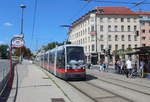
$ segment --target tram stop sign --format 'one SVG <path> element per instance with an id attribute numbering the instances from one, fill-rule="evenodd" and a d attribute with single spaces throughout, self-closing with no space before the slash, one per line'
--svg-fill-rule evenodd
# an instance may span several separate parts
<path id="1" fill-rule="evenodd" d="M 16 48 L 20 48 L 24 46 L 25 42 L 24 42 L 23 38 L 19 37 L 14 37 L 11 41 L 11 47 Z"/>

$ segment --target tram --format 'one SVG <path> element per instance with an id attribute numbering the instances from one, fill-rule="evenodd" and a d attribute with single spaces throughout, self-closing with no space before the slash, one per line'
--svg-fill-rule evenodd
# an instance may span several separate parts
<path id="1" fill-rule="evenodd" d="M 79 45 L 67 44 L 65 45 L 59 46 L 51 50 L 48 50 L 47 52 L 39 54 L 37 57 L 37 61 L 39 61 L 40 66 L 48 70 L 48 71 L 56 76 L 65 80 L 70 80 L 74 79 L 79 80 L 85 80 L 86 78 L 85 60 L 85 59 L 83 47 Z"/>

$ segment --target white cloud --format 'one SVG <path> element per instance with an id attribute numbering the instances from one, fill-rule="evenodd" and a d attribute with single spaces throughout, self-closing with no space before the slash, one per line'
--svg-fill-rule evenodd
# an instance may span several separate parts
<path id="1" fill-rule="evenodd" d="M 13 26 L 13 24 L 9 22 L 6 22 L 2 25 L 7 26 Z"/>

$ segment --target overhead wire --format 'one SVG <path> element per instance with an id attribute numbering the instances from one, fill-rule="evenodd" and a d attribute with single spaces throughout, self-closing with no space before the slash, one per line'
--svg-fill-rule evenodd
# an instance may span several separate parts
<path id="1" fill-rule="evenodd" d="M 145 2 L 148 0 L 139 1 L 135 2 L 123 1 L 111 1 L 97 0 L 82 0 L 80 1 L 90 2 L 94 2 L 105 3 L 109 3 L 122 4 L 132 4 L 133 6 L 129 8 L 131 9 L 138 6 L 142 4 L 150 4 L 150 2 Z"/>
<path id="2" fill-rule="evenodd" d="M 83 6 L 83 7 L 76 12 L 68 21 L 71 22 L 73 18 L 74 18 L 79 14 L 87 7 L 90 2 L 88 2 L 84 5 Z"/>
<path id="3" fill-rule="evenodd" d="M 123 1 L 109 1 L 97 0 L 82 0 L 80 1 L 85 1 L 90 2 L 88 1 L 92 2 L 90 1 L 96 2 L 109 3 L 114 3 L 127 4 L 135 4 L 135 5 L 142 2 L 142 4 L 150 4 L 149 2 L 145 2 L 146 0 L 141 1 L 137 2 L 133 2 Z"/>
<path id="4" fill-rule="evenodd" d="M 37 7 L 37 2 L 38 4 L 37 0 L 35 0 L 35 3 L 33 16 L 33 23 L 32 28 L 31 39 L 30 48 L 32 48 L 33 39 L 35 30 L 36 19 Z"/>

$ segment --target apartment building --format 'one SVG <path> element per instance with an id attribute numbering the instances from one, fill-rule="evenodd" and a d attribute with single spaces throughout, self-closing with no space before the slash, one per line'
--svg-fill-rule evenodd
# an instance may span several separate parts
<path id="1" fill-rule="evenodd" d="M 78 44 L 84 46 L 84 49 L 86 56 L 90 56 L 93 53 L 100 55 L 103 53 L 103 49 L 110 49 L 111 53 L 112 52 L 115 50 L 130 48 L 140 47 L 141 40 L 139 35 L 136 34 L 136 31 L 141 31 L 139 30 L 143 28 L 140 25 L 141 18 L 139 18 L 139 13 L 131 10 L 129 8 L 123 7 L 97 7 L 95 8 L 84 15 L 77 20 L 72 23 L 72 26 L 69 32 L 68 39 L 70 41 L 74 44 Z"/>
<path id="2" fill-rule="evenodd" d="M 150 12 L 136 12 L 139 14 L 140 28 L 140 33 L 141 39 L 140 40 L 142 48 L 144 46 L 150 46 Z"/>

